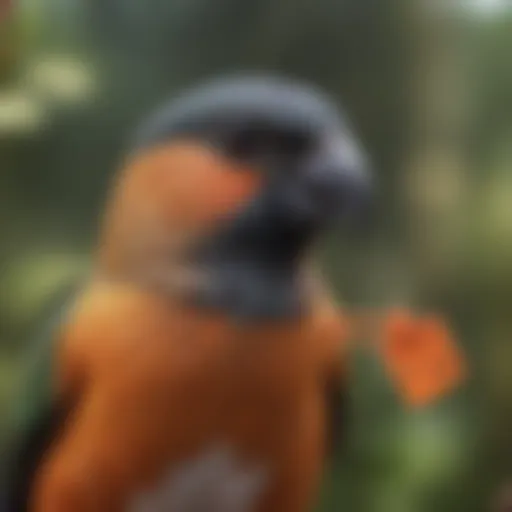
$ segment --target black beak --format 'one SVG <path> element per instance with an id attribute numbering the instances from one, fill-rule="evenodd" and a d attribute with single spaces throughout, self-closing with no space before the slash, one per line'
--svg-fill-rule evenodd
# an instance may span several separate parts
<path id="1" fill-rule="evenodd" d="M 373 184 L 368 163 L 357 144 L 345 135 L 340 135 L 333 138 L 326 139 L 309 159 L 303 165 L 289 192 L 288 205 L 300 218 L 312 220 L 317 224 L 330 224 L 337 221 L 356 220 L 367 213 L 372 202 L 373 196 Z"/>
<path id="2" fill-rule="evenodd" d="M 277 252 L 283 261 L 288 262 L 319 230 L 342 221 L 353 225 L 353 221 L 363 220 L 372 201 L 373 191 L 372 182 L 368 166 L 357 146 L 344 136 L 325 141 L 305 162 L 289 174 L 281 173 L 278 179 L 240 213 L 236 218 L 231 220 L 220 233 L 215 234 L 216 247 L 231 247 L 230 252 L 244 250 L 263 259 L 262 251 L 270 251 L 273 259 L 277 258 Z"/>

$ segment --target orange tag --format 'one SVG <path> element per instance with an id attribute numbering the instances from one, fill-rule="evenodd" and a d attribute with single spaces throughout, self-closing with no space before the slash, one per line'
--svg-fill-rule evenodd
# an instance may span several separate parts
<path id="1" fill-rule="evenodd" d="M 384 324 L 383 343 L 381 347 L 386 368 L 391 378 L 395 383 L 405 402 L 414 406 L 425 406 L 453 390 L 465 378 L 466 372 L 464 358 L 455 343 L 445 323 L 436 317 L 415 318 L 406 312 L 396 312 L 389 315 L 385 320 Z"/>

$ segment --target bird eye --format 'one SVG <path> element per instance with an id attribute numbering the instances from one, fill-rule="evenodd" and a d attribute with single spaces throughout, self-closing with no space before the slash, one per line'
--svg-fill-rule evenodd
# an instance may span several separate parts
<path id="1" fill-rule="evenodd" d="M 280 135 L 278 143 L 279 148 L 282 154 L 292 157 L 299 157 L 307 153 L 311 148 L 313 144 L 313 140 L 308 134 L 296 132 L 298 133 L 288 133 Z"/>
<path id="2" fill-rule="evenodd" d="M 253 159 L 265 153 L 270 149 L 271 143 L 268 133 L 260 129 L 254 128 L 249 128 L 247 129 L 238 131 L 226 144 L 226 149 L 229 155 L 237 159 L 243 160 L 245 161 Z"/>
<path id="3" fill-rule="evenodd" d="M 228 154 L 235 158 L 245 161 L 249 161 L 264 158 L 273 158 L 281 160 L 284 158 L 286 160 L 299 158 L 308 152 L 311 148 L 313 144 L 312 138 L 306 133 L 279 132 L 260 128 L 252 127 L 237 132 L 227 143 L 225 148 Z"/>

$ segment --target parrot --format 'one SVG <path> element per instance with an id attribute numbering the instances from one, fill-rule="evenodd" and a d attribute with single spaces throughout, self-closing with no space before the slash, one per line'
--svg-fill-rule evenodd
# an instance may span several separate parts
<path id="1" fill-rule="evenodd" d="M 370 164 L 340 104 L 318 85 L 286 76 L 243 73 L 213 78 L 177 94 L 149 115 L 136 129 L 109 188 L 98 230 L 91 270 L 35 348 L 25 394 L 19 399 L 12 437 L 6 448 L 0 493 L 0 512 L 307 512 L 315 508 L 325 468 L 342 433 L 338 430 L 346 415 L 346 321 L 313 255 L 321 235 L 360 218 L 372 202 L 374 186 Z"/>

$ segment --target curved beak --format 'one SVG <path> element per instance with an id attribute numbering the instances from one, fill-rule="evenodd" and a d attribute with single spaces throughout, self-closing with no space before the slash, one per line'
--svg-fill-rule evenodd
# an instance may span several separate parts
<path id="1" fill-rule="evenodd" d="M 326 138 L 314 154 L 301 168 L 291 193 L 289 205 L 300 217 L 313 219 L 318 223 L 330 223 L 348 218 L 355 220 L 366 213 L 371 205 L 374 193 L 370 167 L 358 144 L 345 134 L 339 134 L 334 137 Z"/>

